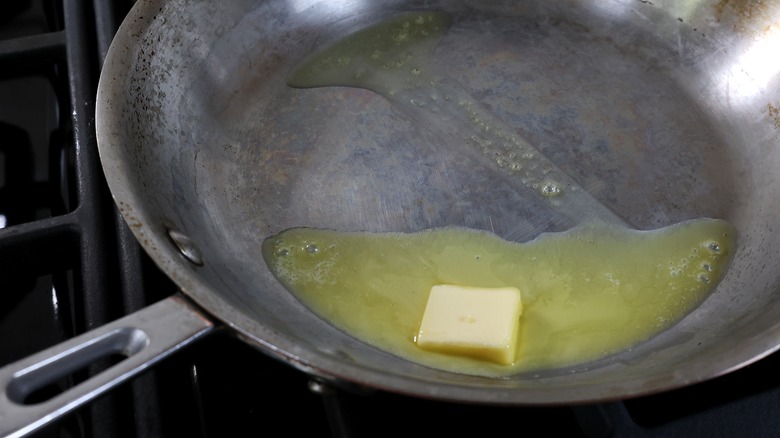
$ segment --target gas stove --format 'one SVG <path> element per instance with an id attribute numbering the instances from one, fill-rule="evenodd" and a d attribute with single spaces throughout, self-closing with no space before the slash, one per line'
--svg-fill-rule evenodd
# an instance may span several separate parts
<path id="1" fill-rule="evenodd" d="M 178 289 L 144 254 L 115 208 L 103 178 L 97 151 L 94 127 L 95 95 L 102 61 L 118 25 L 132 5 L 130 1 L 48 0 L 18 0 L 0 5 L 0 291 L 0 367 L 172 295 Z M 416 435 L 474 436 L 543 430 L 545 435 L 574 437 L 671 436 L 775 436 L 780 433 L 780 359 L 778 353 L 727 376 L 679 390 L 632 400 L 590 405 L 543 407 L 488 406 L 425 400 L 373 390 L 347 391 L 330 387 L 267 356 L 226 333 L 217 331 L 87 406 L 34 434 L 41 437 L 195 437 L 255 435 L 272 428 L 293 435 L 346 437 Z M 111 365 L 110 361 L 93 365 L 32 394 L 26 402 L 42 401 Z"/>

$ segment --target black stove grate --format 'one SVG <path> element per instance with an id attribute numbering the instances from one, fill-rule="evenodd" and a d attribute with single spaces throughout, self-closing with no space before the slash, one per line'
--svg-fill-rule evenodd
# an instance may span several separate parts
<path id="1" fill-rule="evenodd" d="M 96 147 L 94 128 L 94 101 L 99 70 L 95 22 L 98 9 L 86 1 L 39 0 L 4 2 L 0 16 L 0 148 L 0 226 L 0 280 L 3 286 L 0 311 L 0 362 L 5 364 L 114 319 L 153 299 L 138 288 L 123 288 L 121 278 L 141 278 L 144 268 L 139 254 L 131 257 L 119 237 L 122 231 L 104 182 Z M 133 416 L 117 415 L 134 404 L 139 383 L 93 403 L 49 430 L 40 433 L 44 436 L 125 436 L 126 431 L 137 429 Z M 45 398 L 100 370 L 109 364 L 97 364 L 31 396 Z M 144 402 L 153 406 L 152 389 L 144 389 Z"/>
<path id="2" fill-rule="evenodd" d="M 101 63 L 119 23 L 132 5 L 132 1 L 70 0 L 17 0 L 0 5 L 0 366 L 146 306 L 176 292 L 176 287 L 151 264 L 118 214 L 108 192 L 98 158 L 94 128 L 95 95 Z M 379 392 L 352 393 L 321 386 L 305 375 L 267 357 L 224 332 L 218 332 L 158 364 L 155 368 L 35 435 L 42 437 L 212 437 L 272 434 L 280 427 L 288 435 L 353 437 L 413 435 L 479 436 L 512 433 L 575 437 L 734 436 L 774 436 L 780 433 L 780 383 L 777 354 L 739 372 L 679 391 L 612 404 L 541 408 L 481 406 L 430 401 Z M 31 396 L 41 400 L 110 365 L 106 363 L 91 367 Z"/>

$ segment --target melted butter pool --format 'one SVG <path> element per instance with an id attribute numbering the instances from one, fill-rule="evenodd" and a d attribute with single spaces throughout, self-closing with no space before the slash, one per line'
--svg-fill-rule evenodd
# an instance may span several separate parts
<path id="1" fill-rule="evenodd" d="M 542 198 L 553 216 L 571 230 L 553 235 L 542 222 L 532 235 L 538 238 L 526 243 L 509 242 L 491 233 L 458 227 L 439 228 L 409 234 L 345 232 L 306 228 L 289 229 L 264 241 L 263 254 L 270 269 L 286 288 L 318 315 L 349 334 L 386 351 L 427 366 L 460 373 L 495 377 L 580 364 L 623 351 L 670 327 L 701 303 L 719 282 L 734 250 L 736 233 L 731 225 L 721 220 L 699 219 L 651 231 L 632 230 L 539 151 L 486 109 L 431 59 L 432 52 L 451 28 L 450 16 L 433 11 L 405 14 L 355 32 L 303 60 L 288 79 L 288 86 L 299 88 L 342 86 L 365 88 L 379 94 L 440 141 L 442 147 L 462 150 L 464 159 L 486 161 L 491 169 L 509 176 L 520 191 Z M 422 350 L 414 343 L 430 289 L 438 283 L 489 288 L 516 287 L 521 290 L 524 306 L 516 361 L 508 366 Z"/>
<path id="2" fill-rule="evenodd" d="M 612 225 L 588 224 L 563 233 L 543 234 L 529 243 L 508 242 L 490 233 L 452 226 L 413 233 L 382 233 L 342 232 L 305 228 L 290 229 L 265 240 L 262 252 L 271 271 L 291 292 L 318 315 L 348 333 L 376 347 L 424 365 L 455 372 L 489 376 L 502 376 L 528 371 L 563 367 L 592 361 L 627 349 L 676 323 L 705 299 L 721 278 L 734 251 L 736 232 L 730 224 L 721 220 L 699 219 L 652 231 L 640 231 Z M 521 320 L 518 355 L 514 364 L 505 367 L 472 359 L 429 352 L 418 348 L 414 341 L 431 286 L 442 283 L 482 287 L 518 287 L 522 293 L 524 311 Z"/>

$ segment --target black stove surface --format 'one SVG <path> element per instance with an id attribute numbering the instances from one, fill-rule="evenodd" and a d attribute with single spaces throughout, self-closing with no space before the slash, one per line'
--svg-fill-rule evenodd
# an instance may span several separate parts
<path id="1" fill-rule="evenodd" d="M 128 1 L 48 0 L 17 1 L 0 3 L 0 367 L 176 293 L 176 288 L 145 256 L 117 213 L 104 182 L 97 155 L 94 130 L 94 100 L 101 61 L 116 28 L 132 4 Z M 411 435 L 462 436 L 515 435 L 585 437 L 779 436 L 780 426 L 780 355 L 775 354 L 730 375 L 683 389 L 622 402 L 568 407 L 514 407 L 473 405 L 425 400 L 377 391 L 348 392 L 320 385 L 304 374 L 270 358 L 226 333 L 219 331 L 172 356 L 139 377 L 34 435 L 42 437 L 205 437 L 269 435 L 280 429 L 288 435 L 362 437 Z M 99 362 L 31 395 L 28 403 L 46 399 L 111 364 Z"/>

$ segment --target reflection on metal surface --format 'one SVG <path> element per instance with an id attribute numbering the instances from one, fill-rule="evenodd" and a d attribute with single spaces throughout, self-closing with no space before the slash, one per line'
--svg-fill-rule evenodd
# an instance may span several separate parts
<path id="1" fill-rule="evenodd" d="M 298 13 L 302 12 L 310 8 L 315 7 L 319 8 L 321 13 L 329 16 L 336 12 L 341 15 L 346 11 L 357 11 L 365 8 L 367 1 L 365 0 L 339 1 L 305 0 L 291 0 L 288 3 L 293 12 Z"/>
<path id="2" fill-rule="evenodd" d="M 592 7 L 593 11 L 601 14 L 607 18 L 612 19 L 618 19 L 630 13 L 631 11 L 636 9 L 636 5 L 632 3 L 621 1 L 601 1 L 599 2 L 593 2 L 590 6 Z"/>
<path id="3" fill-rule="evenodd" d="M 747 49 L 730 64 L 726 66 L 726 70 L 723 75 L 724 79 L 730 85 L 731 98 L 744 99 L 750 99 L 765 91 L 780 72 L 780 56 L 778 56 L 778 47 L 780 47 L 780 23 L 775 23 L 766 30 L 763 34 L 755 36 L 753 41 Z"/>

